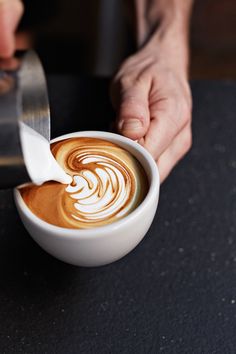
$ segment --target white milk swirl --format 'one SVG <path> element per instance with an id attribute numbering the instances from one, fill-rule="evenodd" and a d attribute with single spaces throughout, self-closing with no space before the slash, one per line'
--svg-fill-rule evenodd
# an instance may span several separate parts
<path id="1" fill-rule="evenodd" d="M 70 175 L 73 179 L 72 183 L 66 187 L 53 181 L 40 186 L 27 187 L 22 193 L 24 199 L 33 212 L 46 221 L 59 226 L 70 228 L 90 228 L 105 225 L 113 222 L 127 215 L 141 203 L 147 193 L 148 185 L 146 174 L 137 159 L 124 149 L 115 144 L 101 139 L 80 137 L 82 138 L 72 138 L 60 141 L 52 144 L 52 152 L 57 161 L 66 173 Z"/>
<path id="2" fill-rule="evenodd" d="M 70 185 L 65 189 L 76 202 L 74 203 L 75 209 L 80 213 L 72 215 L 75 219 L 90 223 L 90 222 L 108 219 L 115 215 L 118 218 L 127 213 L 135 201 L 137 193 L 137 190 L 131 198 L 132 183 L 131 178 L 124 167 L 113 159 L 103 156 L 98 156 L 95 155 L 82 159 L 81 163 L 83 164 L 85 169 L 78 175 L 74 176 L 74 185 Z M 86 170 L 86 164 L 90 164 L 95 162 L 97 166 L 94 171 Z"/>

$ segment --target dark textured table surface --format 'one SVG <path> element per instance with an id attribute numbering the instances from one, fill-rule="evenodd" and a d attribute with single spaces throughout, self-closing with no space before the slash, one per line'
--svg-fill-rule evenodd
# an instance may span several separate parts
<path id="1" fill-rule="evenodd" d="M 146 237 L 133 252 L 116 263 L 99 268 L 79 268 L 65 264 L 51 257 L 38 247 L 24 229 L 15 210 L 11 191 L 0 191 L 0 353 L 102 353 L 197 353 L 236 353 L 236 82 L 197 82 L 192 85 L 194 102 L 193 123 L 194 143 L 191 152 L 177 167 L 162 187 L 158 211 L 154 221 Z M 53 136 L 72 131 L 86 129 L 108 129 L 112 112 L 109 104 L 106 81 L 63 77 L 49 77 L 49 88 L 51 103 Z"/>

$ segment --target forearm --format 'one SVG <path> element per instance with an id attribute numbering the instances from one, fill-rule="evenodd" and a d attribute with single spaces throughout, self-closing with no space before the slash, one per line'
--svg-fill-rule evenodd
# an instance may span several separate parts
<path id="1" fill-rule="evenodd" d="M 142 46 L 155 32 L 157 33 L 164 32 L 171 28 L 175 28 L 183 37 L 187 38 L 188 32 L 189 22 L 193 1 L 194 0 L 128 0 L 128 3 L 133 6 L 134 15 L 132 18 L 134 25 L 137 43 L 138 46 Z"/>
<path id="2" fill-rule="evenodd" d="M 189 23 L 193 1 L 194 0 L 129 0 L 129 4 L 132 4 L 134 16 L 132 16 L 132 21 L 135 32 L 135 35 L 138 48 L 145 46 L 153 50 L 157 49 L 160 54 L 160 48 L 164 53 L 165 57 L 169 54 L 171 57 L 175 53 L 177 64 L 180 60 L 184 69 L 187 70 L 188 64 L 188 45 Z"/>

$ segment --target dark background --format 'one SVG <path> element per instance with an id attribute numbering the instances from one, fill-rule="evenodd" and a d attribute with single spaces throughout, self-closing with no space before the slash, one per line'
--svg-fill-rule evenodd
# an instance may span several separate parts
<path id="1" fill-rule="evenodd" d="M 20 28 L 29 36 L 22 41 L 20 45 L 28 45 L 36 47 L 43 60 L 47 72 L 87 73 L 107 75 L 110 67 L 116 68 L 124 56 L 134 49 L 128 21 L 125 10 L 122 6 L 123 1 L 117 0 L 89 0 L 85 1 L 79 0 L 24 0 L 25 6 L 25 14 Z M 198 79 L 236 78 L 236 0 L 195 0 L 191 25 L 191 60 L 190 79 Z"/>
<path id="2" fill-rule="evenodd" d="M 143 240 L 130 254 L 118 261 L 104 267 L 86 268 L 71 266 L 55 259 L 42 250 L 31 238 L 21 223 L 13 202 L 11 190 L 0 190 L 0 354 L 11 354 L 224 354 L 235 354 L 236 342 L 236 143 L 235 135 L 236 123 L 236 83 L 229 81 L 199 81 L 192 84 L 193 100 L 193 147 L 187 156 L 181 161 L 161 188 L 158 210 L 151 227 Z M 108 129 L 111 114 L 105 81 L 100 79 L 83 79 L 73 76 L 49 75 L 47 79 L 53 120 L 53 136 L 72 131 L 87 129 Z"/>
<path id="3" fill-rule="evenodd" d="M 119 261 L 105 267 L 89 269 L 67 265 L 48 255 L 31 239 L 21 223 L 15 209 L 11 190 L 0 191 L 0 353 L 97 354 L 123 353 L 208 354 L 235 354 L 236 338 L 236 161 L 235 117 L 236 113 L 236 84 L 232 81 L 210 81 L 200 80 L 192 83 L 193 101 L 193 146 L 190 152 L 177 166 L 162 187 L 158 210 L 153 223 L 145 238 L 135 250 Z M 81 73 L 104 73 L 104 68 L 111 64 L 110 49 L 122 44 L 125 51 L 120 51 L 115 64 L 133 48 L 128 25 L 117 6 L 120 1 L 71 1 L 41 1 L 29 0 L 18 37 L 18 44 L 37 47 L 46 69 L 52 117 L 52 137 L 78 130 L 91 129 L 106 130 L 113 115 L 107 92 L 108 80 L 81 77 Z M 192 59 L 191 78 L 236 79 L 236 41 L 235 0 L 196 0 L 192 18 L 191 39 Z M 101 7 L 105 2 L 114 6 L 108 5 L 106 25 L 113 24 L 114 32 L 108 31 L 106 26 L 102 30 L 108 42 L 107 48 L 99 49 L 99 16 Z"/>

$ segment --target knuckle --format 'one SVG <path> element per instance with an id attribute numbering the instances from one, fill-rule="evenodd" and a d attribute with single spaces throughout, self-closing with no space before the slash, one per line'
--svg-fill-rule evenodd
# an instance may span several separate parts
<path id="1" fill-rule="evenodd" d="M 132 88 L 138 88 L 143 87 L 149 85 L 150 81 L 150 72 L 147 70 L 140 70 L 140 68 L 137 68 L 137 70 L 123 70 L 118 73 L 115 77 L 113 81 L 116 86 L 119 86 L 121 90 L 126 90 Z"/>
<path id="2" fill-rule="evenodd" d="M 124 89 L 124 90 L 131 89 L 137 89 L 144 86 L 147 82 L 148 78 L 142 73 L 141 73 L 137 75 L 137 73 L 135 74 L 136 75 L 128 73 L 130 74 L 123 75 L 119 80 L 120 84 L 120 87 Z"/>
<path id="3" fill-rule="evenodd" d="M 188 104 L 186 100 L 183 104 L 183 120 L 184 124 L 186 124 L 190 122 L 191 120 L 191 108 L 189 104 Z"/>
<path id="4" fill-rule="evenodd" d="M 123 62 L 123 63 L 121 67 L 123 69 L 127 69 L 131 67 L 133 67 L 133 66 L 137 60 L 137 58 L 135 54 L 128 56 Z"/>
<path id="5" fill-rule="evenodd" d="M 133 78 L 130 74 L 126 74 L 128 75 L 124 75 L 119 78 L 119 82 L 121 89 L 123 89 L 124 90 L 129 88 L 132 87 L 134 79 Z"/>
<path id="6" fill-rule="evenodd" d="M 191 122 L 191 111 L 190 107 L 186 101 L 182 101 L 181 104 L 178 122 L 179 124 L 180 129 Z"/>
<path id="7" fill-rule="evenodd" d="M 192 145 L 192 135 L 190 130 L 188 130 L 188 131 L 185 135 L 183 139 L 182 144 L 183 152 L 184 154 L 189 151 Z"/>

